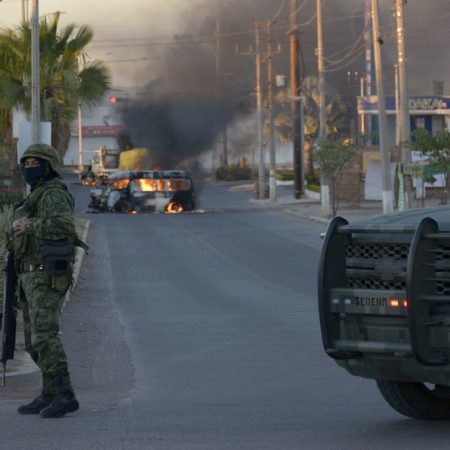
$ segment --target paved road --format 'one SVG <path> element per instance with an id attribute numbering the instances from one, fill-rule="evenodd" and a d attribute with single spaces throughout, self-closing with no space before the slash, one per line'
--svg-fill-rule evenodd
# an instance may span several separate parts
<path id="1" fill-rule="evenodd" d="M 39 381 L 35 375 L 11 381 L 0 395 L 0 423 L 9 425 L 0 431 L 0 448 L 11 449 L 225 449 L 322 449 L 441 448 L 450 441 L 450 428 L 447 423 L 428 423 L 404 419 L 385 404 L 372 381 L 351 377 L 324 355 L 321 344 L 316 303 L 316 271 L 323 225 L 305 221 L 275 208 L 249 207 L 248 193 L 229 193 L 226 185 L 204 186 L 202 193 L 203 214 L 163 215 L 92 215 L 91 248 L 71 303 L 64 312 L 63 327 L 74 379 L 82 406 L 79 412 L 58 421 L 44 421 L 36 417 L 21 417 L 14 413 L 17 403 L 31 396 Z M 81 206 L 86 196 L 85 188 L 72 185 Z"/>

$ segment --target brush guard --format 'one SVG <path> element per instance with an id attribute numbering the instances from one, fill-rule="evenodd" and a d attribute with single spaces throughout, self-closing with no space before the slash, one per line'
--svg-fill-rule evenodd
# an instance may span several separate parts
<path id="1" fill-rule="evenodd" d="M 428 217 L 422 219 L 416 227 L 351 226 L 345 218 L 337 216 L 331 220 L 324 238 L 320 259 L 318 279 L 318 304 L 323 345 L 326 353 L 336 360 L 363 360 L 367 357 L 400 357 L 412 360 L 420 366 L 448 366 L 450 359 L 450 296 L 436 292 L 436 282 L 450 282 L 450 232 L 440 232 L 436 221 Z M 347 281 L 346 248 L 355 238 L 377 244 L 384 243 L 388 234 L 392 238 L 398 236 L 411 242 L 406 264 L 406 289 L 403 293 L 405 300 L 401 300 L 404 304 L 403 319 L 391 316 L 377 319 L 379 323 L 385 322 L 386 329 L 393 326 L 389 321 L 404 320 L 404 328 L 408 337 L 405 342 L 389 342 L 381 340 L 361 339 L 353 339 L 346 335 L 342 324 L 351 317 L 356 318 L 340 301 L 332 298 L 332 292 L 348 292 L 352 290 Z M 448 318 L 444 315 L 436 321 L 433 310 L 437 306 L 449 305 Z M 374 320 L 370 312 L 359 314 L 358 320 Z M 363 376 L 377 378 L 376 374 L 369 376 L 366 371 Z M 436 257 L 439 252 L 442 261 L 438 263 Z"/>

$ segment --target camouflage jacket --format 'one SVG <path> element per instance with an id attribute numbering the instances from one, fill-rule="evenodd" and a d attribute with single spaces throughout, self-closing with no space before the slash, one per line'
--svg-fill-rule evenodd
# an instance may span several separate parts
<path id="1" fill-rule="evenodd" d="M 32 264 L 41 264 L 41 258 L 39 241 L 45 239 L 55 240 L 68 238 L 75 239 L 75 234 L 74 203 L 73 198 L 59 178 L 56 178 L 49 181 L 40 182 L 32 192 L 28 195 L 26 199 L 15 208 L 13 215 L 12 222 L 22 217 L 26 217 L 28 221 L 25 234 L 16 236 L 9 232 L 9 247 L 15 251 L 15 259 Z"/>

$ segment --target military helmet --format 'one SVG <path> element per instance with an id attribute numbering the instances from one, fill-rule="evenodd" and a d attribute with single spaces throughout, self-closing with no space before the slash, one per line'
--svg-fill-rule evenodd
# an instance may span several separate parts
<path id="1" fill-rule="evenodd" d="M 61 158 L 57 150 L 51 146 L 46 144 L 31 144 L 25 151 L 23 155 L 20 160 L 20 163 L 23 164 L 24 160 L 29 157 L 41 158 L 48 161 L 50 167 L 55 173 L 59 173 L 61 168 L 62 164 Z"/>

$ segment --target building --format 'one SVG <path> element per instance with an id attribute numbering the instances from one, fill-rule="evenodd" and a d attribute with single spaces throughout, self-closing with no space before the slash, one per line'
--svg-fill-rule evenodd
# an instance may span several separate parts
<path id="1" fill-rule="evenodd" d="M 367 148 L 363 153 L 364 199 L 381 200 L 381 164 L 380 153 L 377 147 L 379 143 L 378 136 L 378 101 L 377 96 L 357 97 L 358 127 L 359 131 L 364 134 L 364 128 L 369 122 L 372 130 L 371 140 L 374 147 Z M 409 96 L 410 127 L 412 132 L 418 128 L 424 128 L 434 135 L 443 130 L 450 130 L 450 97 L 435 95 L 430 96 Z M 400 154 L 398 148 L 401 138 L 400 122 L 397 118 L 396 97 L 386 97 L 386 107 L 389 145 L 393 161 L 399 161 Z M 414 185 L 416 189 L 416 198 L 423 197 L 426 188 L 443 186 L 443 177 L 439 175 L 436 182 L 432 185 L 428 183 L 424 184 L 422 180 L 414 179 Z M 423 158 L 419 152 L 412 152 L 413 162 Z M 395 172 L 396 162 L 391 162 L 391 169 L 393 182 Z"/>
<path id="2" fill-rule="evenodd" d="M 98 107 L 91 109 L 81 108 L 81 129 L 82 159 L 84 165 L 88 165 L 92 158 L 94 150 L 102 147 L 111 148 L 118 148 L 117 139 L 119 134 L 123 129 L 120 112 L 121 106 L 121 98 L 112 90 L 104 99 L 102 103 Z M 65 166 L 79 166 L 79 123 L 76 119 L 71 126 L 71 137 L 64 161 Z"/>
<path id="3" fill-rule="evenodd" d="M 414 96 L 409 98 L 410 122 L 412 132 L 417 128 L 425 128 L 433 134 L 445 129 L 450 130 L 450 97 L 442 96 Z M 372 125 L 373 135 L 373 144 L 378 144 L 377 133 L 378 135 L 378 103 L 377 96 L 365 96 L 357 98 L 358 128 L 361 134 L 365 134 L 365 125 L 369 120 Z M 393 146 L 399 143 L 400 139 L 400 133 L 399 124 L 396 119 L 397 115 L 396 101 L 396 97 L 386 97 L 386 109 L 388 125 L 389 145 Z"/>

